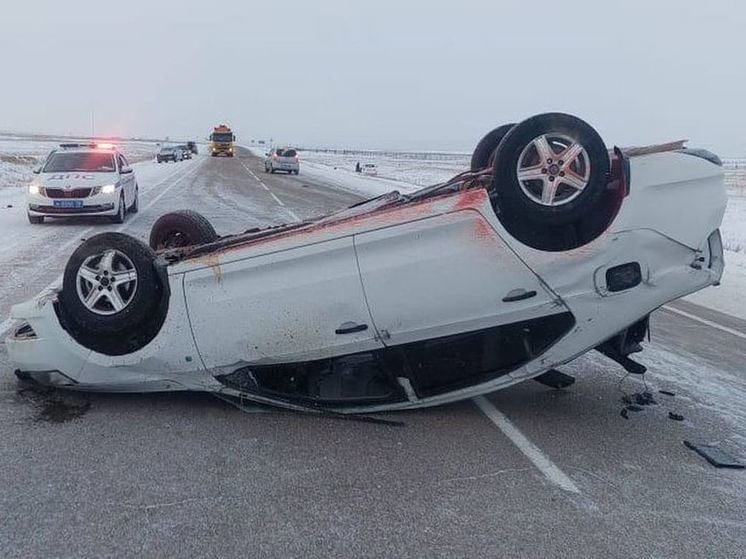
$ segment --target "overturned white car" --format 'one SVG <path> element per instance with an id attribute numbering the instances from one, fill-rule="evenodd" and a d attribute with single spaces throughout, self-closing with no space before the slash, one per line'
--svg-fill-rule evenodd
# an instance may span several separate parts
<path id="1" fill-rule="evenodd" d="M 470 171 L 409 196 L 394 192 L 316 220 L 218 238 L 204 218 L 190 211 L 167 214 L 154 226 L 151 242 L 157 251 L 124 234 L 104 233 L 82 243 L 67 263 L 62 287 L 14 307 L 11 315 L 21 323 L 7 341 L 8 352 L 20 377 L 79 390 L 128 391 L 206 390 L 280 406 L 351 412 L 367 412 L 435 405 L 493 391 L 536 376 L 596 348 L 636 373 L 643 367 L 630 359 L 647 332 L 649 313 L 667 302 L 719 282 L 724 267 L 719 231 L 726 201 L 719 159 L 706 151 L 686 149 L 681 143 L 610 151 L 587 123 L 566 114 L 550 113 L 493 130 L 476 146 Z"/>

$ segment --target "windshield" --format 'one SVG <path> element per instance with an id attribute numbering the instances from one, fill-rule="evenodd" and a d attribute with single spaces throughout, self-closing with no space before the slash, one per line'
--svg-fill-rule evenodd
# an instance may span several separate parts
<path id="1" fill-rule="evenodd" d="M 233 141 L 233 137 L 232 133 L 213 133 L 212 136 L 212 140 L 215 142 L 231 142 Z"/>
<path id="2" fill-rule="evenodd" d="M 70 153 L 58 152 L 51 155 L 43 168 L 43 172 L 115 172 L 116 168 L 113 154 L 108 153 L 80 152 Z"/>

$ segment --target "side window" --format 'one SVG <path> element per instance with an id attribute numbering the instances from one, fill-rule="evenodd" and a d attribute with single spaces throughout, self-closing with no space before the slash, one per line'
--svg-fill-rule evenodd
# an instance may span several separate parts
<path id="1" fill-rule="evenodd" d="M 117 156 L 117 161 L 119 169 L 120 172 L 127 164 L 123 156 L 121 154 Z"/>

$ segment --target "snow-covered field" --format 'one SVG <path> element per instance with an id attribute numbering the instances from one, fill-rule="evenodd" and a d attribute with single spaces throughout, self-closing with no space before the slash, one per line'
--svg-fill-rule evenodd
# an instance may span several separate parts
<path id="1" fill-rule="evenodd" d="M 42 161 L 51 150 L 57 148 L 61 142 L 88 141 L 69 138 L 42 138 L 36 139 L 32 137 L 0 134 L 0 188 L 23 186 L 31 180 L 31 169 Z M 149 142 L 128 140 L 116 143 L 121 146 L 123 152 L 133 163 L 153 158 L 157 150 L 156 144 Z"/>
<path id="2" fill-rule="evenodd" d="M 462 153 L 431 153 L 340 150 L 301 151 L 302 172 L 334 183 L 340 186 L 374 196 L 394 189 L 407 193 L 422 187 L 444 181 L 468 168 L 470 155 Z M 725 183 L 728 191 L 729 201 L 721 231 L 726 252 L 726 269 L 721 286 L 709 288 L 687 297 L 694 302 L 746 320 L 746 159 L 731 159 L 725 161 Z M 355 164 L 376 163 L 378 170 L 378 177 L 365 177 L 355 172 Z"/>

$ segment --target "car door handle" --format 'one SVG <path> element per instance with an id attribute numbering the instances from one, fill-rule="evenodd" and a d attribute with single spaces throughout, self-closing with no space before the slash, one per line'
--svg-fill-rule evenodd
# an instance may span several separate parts
<path id="1" fill-rule="evenodd" d="M 359 332 L 364 331 L 368 329 L 368 324 L 358 324 L 354 322 L 343 322 L 335 331 L 336 334 L 346 334 Z"/>
<path id="2" fill-rule="evenodd" d="M 528 299 L 533 297 L 537 295 L 537 291 L 533 290 L 528 291 L 522 288 L 518 288 L 510 291 L 502 300 L 504 302 L 514 302 Z"/>

